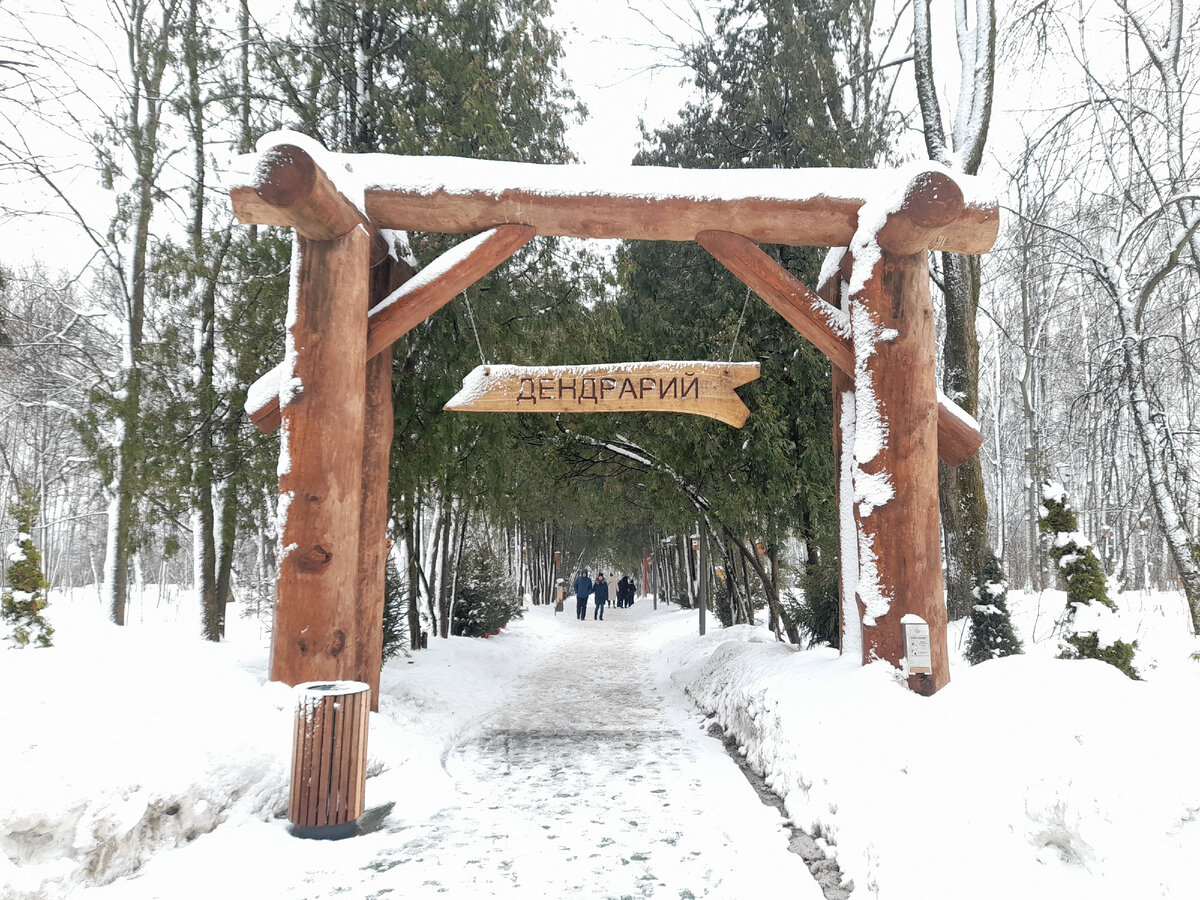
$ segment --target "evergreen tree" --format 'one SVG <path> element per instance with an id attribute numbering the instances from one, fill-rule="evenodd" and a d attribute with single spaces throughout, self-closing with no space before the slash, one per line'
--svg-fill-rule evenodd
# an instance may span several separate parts
<path id="1" fill-rule="evenodd" d="M 1113 665 L 1133 679 L 1139 678 L 1133 663 L 1137 640 L 1130 643 L 1110 637 L 1118 606 L 1108 597 L 1106 575 L 1087 538 L 1078 532 L 1076 515 L 1067 502 L 1067 495 L 1061 484 L 1043 484 L 1043 506 L 1039 526 L 1043 532 L 1053 536 L 1049 554 L 1056 564 L 1067 589 L 1067 607 L 1064 617 L 1060 659 L 1098 659 Z"/>
<path id="2" fill-rule="evenodd" d="M 697 518 L 674 485 L 687 484 L 709 504 L 704 516 L 761 580 L 774 622 L 777 616 L 793 641 L 800 641 L 800 619 L 815 632 L 828 637 L 830 592 L 816 585 L 824 573 L 814 572 L 813 609 L 780 602 L 778 575 L 763 560 L 776 557 L 790 535 L 799 537 L 805 550 L 799 567 L 818 566 L 821 545 L 832 549 L 836 532 L 832 446 L 832 396 L 828 361 L 696 244 L 629 243 L 620 254 L 619 330 L 605 341 L 608 353 L 624 351 L 629 359 L 712 359 L 714 354 L 761 362 L 762 376 L 740 392 L 753 414 L 739 432 L 706 420 L 642 417 L 635 433 L 622 419 L 622 429 L 658 454 L 678 477 L 662 491 L 677 490 L 673 504 L 687 522 Z M 839 62 L 848 58 L 856 29 L 855 5 L 834 0 L 804 6 L 781 0 L 735 0 L 718 13 L 713 33 L 685 52 L 701 96 L 682 110 L 679 122 L 653 133 L 635 163 L 677 167 L 778 168 L 873 165 L 889 143 L 876 115 L 879 97 L 839 71 Z M 763 248 L 801 280 L 813 285 L 820 271 L 821 250 L 778 245 Z M 765 557 L 754 550 L 760 539 L 772 550 Z M 836 576 L 835 554 L 825 556 Z"/>
<path id="3" fill-rule="evenodd" d="M 15 648 L 51 646 L 54 630 L 41 614 L 48 603 L 44 592 L 49 586 L 41 569 L 41 555 L 35 546 L 32 537 L 39 510 L 36 491 L 31 487 L 23 487 L 18 490 L 16 501 L 10 506 L 10 513 L 16 521 L 18 533 L 15 540 L 7 549 L 8 568 L 6 572 L 7 586 L 0 600 L 0 642 Z"/>
<path id="4" fill-rule="evenodd" d="M 1004 580 L 999 562 L 992 554 L 985 559 L 973 591 L 976 601 L 970 614 L 970 636 L 966 657 L 967 661 L 974 665 L 990 659 L 1023 653 L 1022 646 L 1013 629 L 1007 605 L 1007 594 L 1008 584 Z"/>
<path id="5" fill-rule="evenodd" d="M 484 539 L 477 542 L 466 552 L 454 602 L 452 631 L 456 636 L 479 637 L 491 634 L 523 614 L 522 600 L 518 597 L 516 584 L 505 572 L 504 562 L 494 548 Z"/>
<path id="6" fill-rule="evenodd" d="M 404 583 L 390 557 L 386 564 L 385 575 L 385 604 L 382 623 L 383 637 L 382 662 L 386 662 L 397 655 L 407 654 L 409 641 L 407 618 L 408 600 Z"/>

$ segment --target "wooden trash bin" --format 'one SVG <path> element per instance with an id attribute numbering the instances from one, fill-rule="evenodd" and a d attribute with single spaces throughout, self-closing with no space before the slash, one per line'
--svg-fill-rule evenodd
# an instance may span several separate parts
<path id="1" fill-rule="evenodd" d="M 355 681 L 306 682 L 296 687 L 296 715 L 289 810 L 292 835 L 306 838 L 338 839 L 357 835 L 357 819 L 364 811 L 368 719 L 370 707 L 370 685 Z"/>

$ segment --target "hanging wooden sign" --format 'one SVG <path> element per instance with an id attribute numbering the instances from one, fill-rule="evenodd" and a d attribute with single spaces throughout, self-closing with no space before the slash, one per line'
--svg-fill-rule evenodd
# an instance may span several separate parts
<path id="1" fill-rule="evenodd" d="M 447 410 L 481 412 L 585 413 L 601 412 L 654 411 L 685 413 L 709 417 L 740 428 L 750 413 L 734 389 L 760 377 L 759 363 L 726 363 L 702 361 L 657 361 L 576 366 L 527 367 L 507 365 L 479 366 L 464 379 L 462 389 L 443 407 Z"/>

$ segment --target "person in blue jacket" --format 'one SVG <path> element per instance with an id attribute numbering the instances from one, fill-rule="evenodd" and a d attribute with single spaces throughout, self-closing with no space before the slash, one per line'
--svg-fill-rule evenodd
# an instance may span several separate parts
<path id="1" fill-rule="evenodd" d="M 588 574 L 588 568 L 583 568 L 579 576 L 574 580 L 573 589 L 577 599 L 577 618 L 581 620 L 586 620 L 586 614 L 588 597 L 593 592 L 593 583 Z"/>
<path id="2" fill-rule="evenodd" d="M 603 620 L 604 614 L 604 608 L 608 601 L 609 587 L 607 582 L 604 577 L 603 573 L 598 573 L 596 581 L 594 585 L 595 601 L 595 606 L 594 619 Z"/>

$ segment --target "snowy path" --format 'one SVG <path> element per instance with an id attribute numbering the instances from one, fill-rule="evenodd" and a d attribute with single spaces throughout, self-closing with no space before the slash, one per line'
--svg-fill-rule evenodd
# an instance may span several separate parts
<path id="1" fill-rule="evenodd" d="M 778 812 L 762 803 L 720 741 L 707 735 L 699 715 L 675 687 L 656 684 L 642 636 L 669 617 L 692 614 L 651 610 L 648 602 L 628 610 L 608 609 L 605 622 L 576 620 L 571 612 L 555 616 L 551 607 L 532 607 L 514 634 L 500 637 L 520 646 L 520 631 L 531 626 L 542 636 L 530 644 L 543 655 L 501 692 L 505 699 L 448 748 L 437 771 L 415 769 L 422 782 L 409 797 L 404 764 L 367 783 L 368 807 L 393 799 L 396 807 L 377 832 L 341 842 L 308 841 L 290 837 L 283 821 L 228 824 L 182 848 L 161 852 L 136 874 L 77 896 L 107 900 L 155 900 L 187 896 L 264 897 L 315 900 L 322 898 L 450 897 L 717 898 L 823 898 L 800 857 L 787 851 L 789 835 Z M 373 755 L 398 746 L 381 741 Z M 476 690 L 496 691 L 494 682 Z M 389 768 L 402 761 L 383 758 Z"/>
<path id="2" fill-rule="evenodd" d="M 401 876 L 408 892 L 420 885 L 432 895 L 442 890 L 453 896 L 482 895 L 620 897 L 788 897 L 821 896 L 801 860 L 786 851 L 788 839 L 777 811 L 764 807 L 719 742 L 705 735 L 695 714 L 670 706 L 652 685 L 647 663 L 636 642 L 646 607 L 608 610 L 605 621 L 578 621 L 569 613 L 557 617 L 570 636 L 549 659 L 515 687 L 510 703 L 484 725 L 482 736 L 454 749 L 444 763 L 459 793 L 458 802 L 423 823 L 400 823 L 394 845 L 376 861 L 380 888 Z"/>

